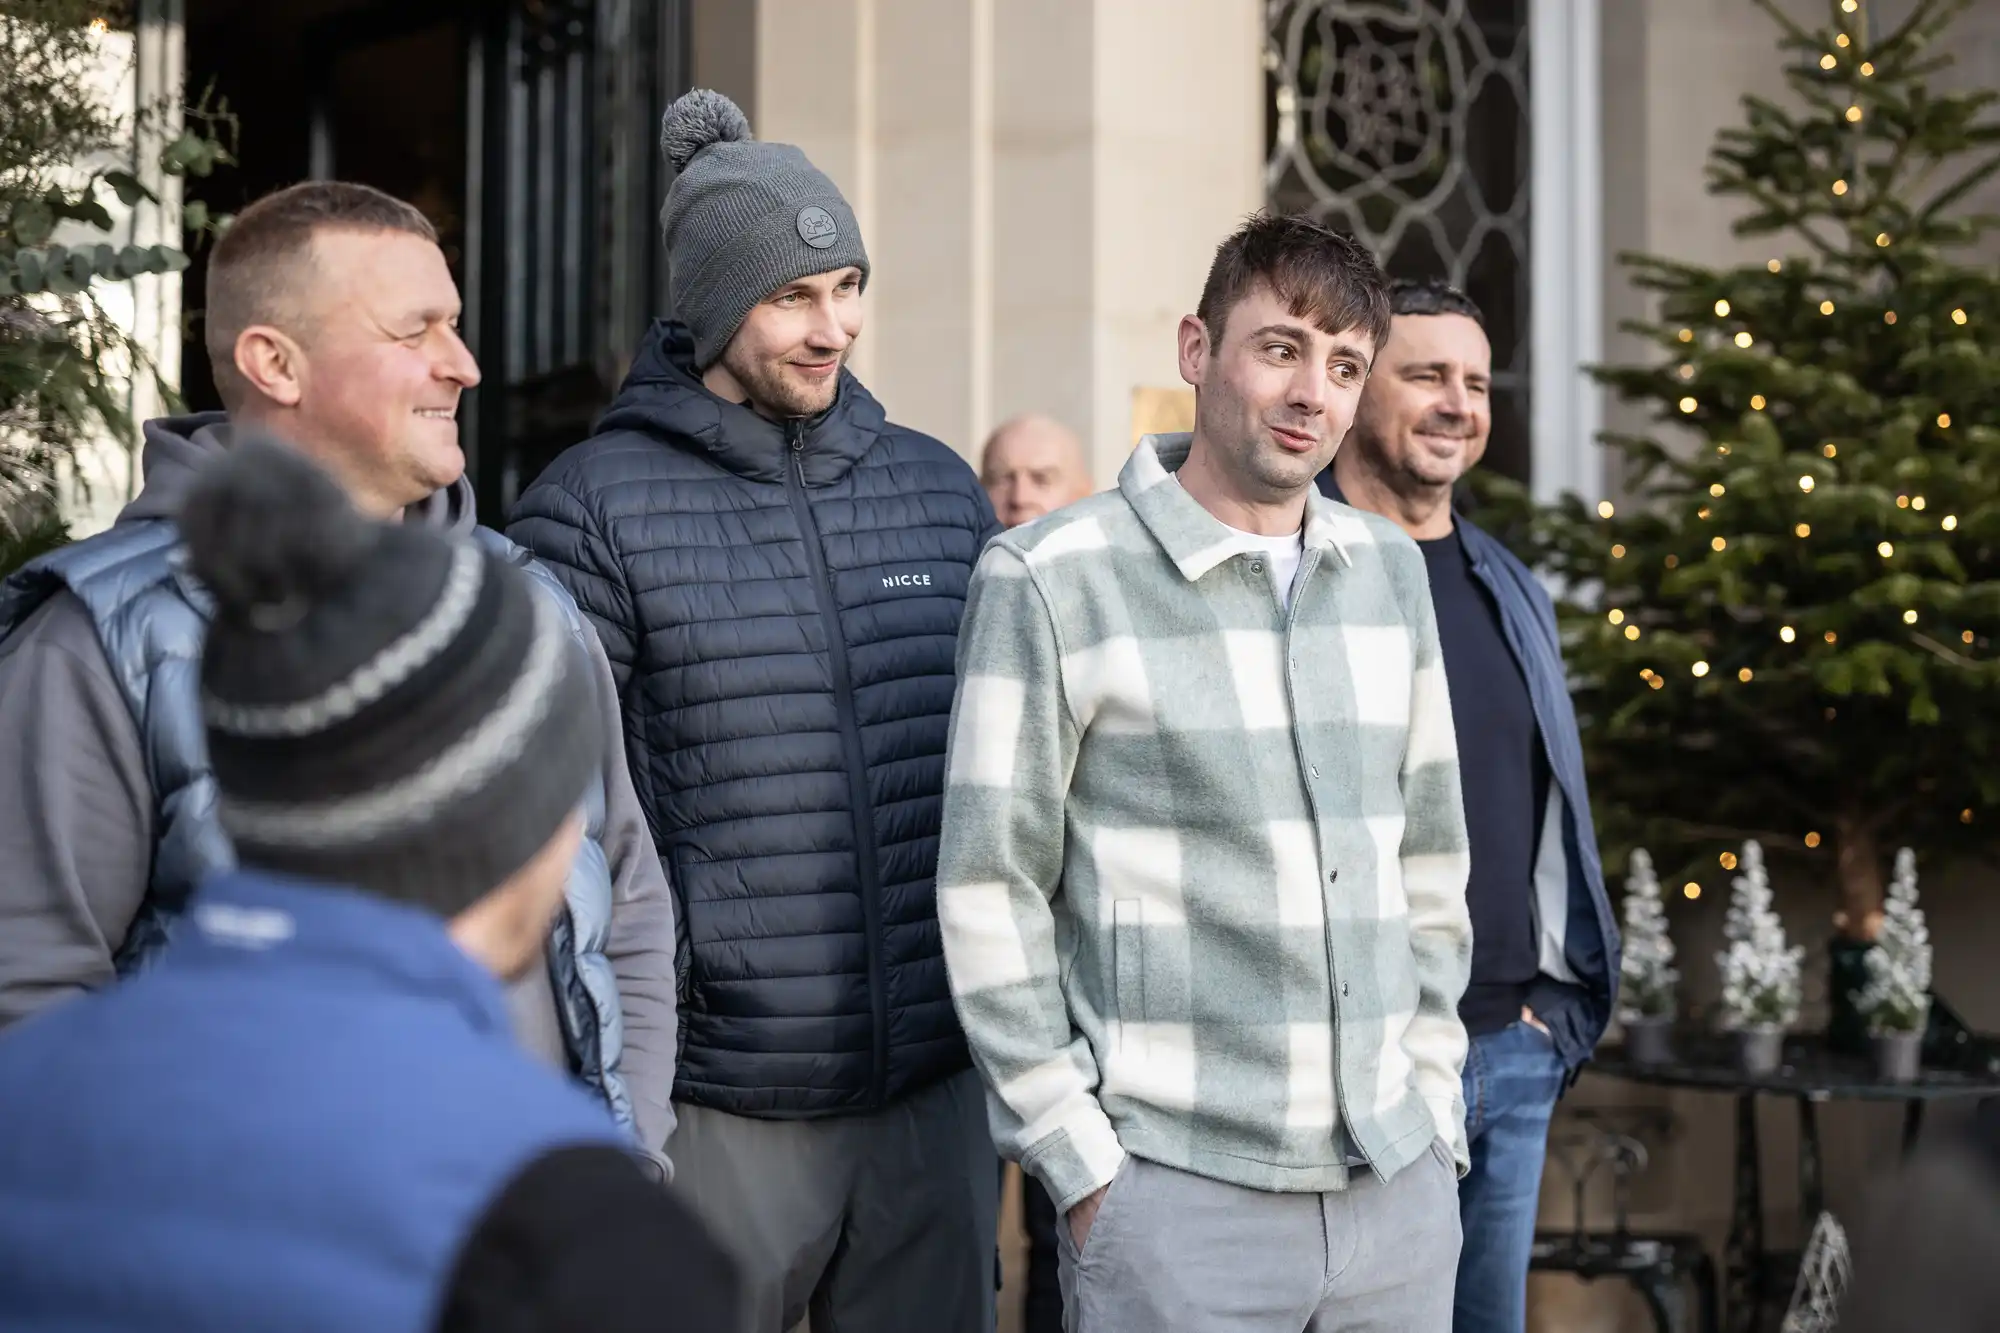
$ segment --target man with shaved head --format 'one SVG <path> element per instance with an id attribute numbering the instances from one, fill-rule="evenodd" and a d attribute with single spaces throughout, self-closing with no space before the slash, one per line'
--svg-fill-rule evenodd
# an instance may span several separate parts
<path id="1" fill-rule="evenodd" d="M 1081 441 L 1067 426 L 1049 416 L 1025 412 L 1006 421 L 993 432 L 982 449 L 980 477 L 1001 522 L 1011 529 L 1090 495 L 1094 488 Z"/>
<path id="2" fill-rule="evenodd" d="M 0 776 L 0 1026 L 145 966 L 173 931 L 196 883 L 233 867 L 234 851 L 219 822 L 196 671 L 213 602 L 185 568 L 176 517 L 199 472 L 248 431 L 277 438 L 319 462 L 366 515 L 434 527 L 521 566 L 594 662 L 597 704 L 614 736 L 621 725 L 609 666 L 595 637 L 563 589 L 502 536 L 476 525 L 455 416 L 462 394 L 479 383 L 479 369 L 457 330 L 461 300 L 430 223 L 411 206 L 364 185 L 314 181 L 279 191 L 247 207 L 215 247 L 208 270 L 206 342 L 226 410 L 146 422 L 143 490 L 107 532 L 59 550 L 16 573 L 0 590 L 0 731 L 9 741 Z M 530 1049 L 581 1077 L 664 1167 L 676 1042 L 673 903 L 619 746 L 611 746 L 585 803 L 590 845 L 578 860 L 544 967 L 532 968 L 510 995 L 517 1032 Z M 325 698 L 330 710 L 366 694 L 370 682 L 355 676 Z M 461 850 L 438 845 L 441 866 Z"/>

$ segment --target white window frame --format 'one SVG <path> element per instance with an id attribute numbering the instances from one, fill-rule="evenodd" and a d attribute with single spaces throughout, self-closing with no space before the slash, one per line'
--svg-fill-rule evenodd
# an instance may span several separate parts
<path id="1" fill-rule="evenodd" d="M 1530 216 L 1531 347 L 1530 388 L 1531 489 L 1537 501 L 1547 502 L 1570 490 L 1592 504 L 1604 495 L 1605 476 L 1598 434 L 1603 422 L 1603 393 L 1584 368 L 1602 360 L 1604 300 L 1601 131 L 1602 111 L 1599 0 L 1530 0 L 1531 211 Z"/>

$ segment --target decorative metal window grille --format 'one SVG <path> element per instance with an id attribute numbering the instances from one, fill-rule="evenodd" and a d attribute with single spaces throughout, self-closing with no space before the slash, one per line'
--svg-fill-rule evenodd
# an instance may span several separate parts
<path id="1" fill-rule="evenodd" d="M 472 404 L 476 481 L 482 513 L 503 514 L 560 450 L 587 437 L 659 303 L 663 285 L 655 218 L 666 185 L 654 141 L 663 107 L 687 85 L 687 0 L 510 0 L 476 7 L 481 19 L 470 51 L 474 145 L 468 167 L 469 191 L 479 204 L 480 242 L 468 266 L 468 311 L 485 379 Z"/>
<path id="2" fill-rule="evenodd" d="M 1305 214 L 1353 235 L 1373 250 L 1393 278 L 1445 278 L 1471 295 L 1485 313 L 1494 353 L 1493 435 L 1487 465 L 1525 481 L 1529 465 L 1529 160 L 1527 0 L 1267 0 L 1267 202 L 1278 211 Z"/>

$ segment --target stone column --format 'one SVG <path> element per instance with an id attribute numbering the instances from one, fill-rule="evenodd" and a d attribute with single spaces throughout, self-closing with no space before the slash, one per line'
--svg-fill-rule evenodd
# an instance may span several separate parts
<path id="1" fill-rule="evenodd" d="M 1178 388 L 1173 328 L 1194 305 L 1215 244 L 1262 200 L 1261 6 L 1250 0 L 756 0 L 755 121 L 759 136 L 797 143 L 846 191 L 864 227 L 874 268 L 867 328 L 854 366 L 899 421 L 935 434 L 971 458 L 994 423 L 1018 410 L 1048 411 L 1087 438 L 1099 481 L 1109 483 L 1130 447 L 1134 390 Z M 696 81 L 738 76 L 698 38 Z"/>
<path id="2" fill-rule="evenodd" d="M 876 0 L 755 0 L 755 107 L 746 106 L 759 138 L 796 144 L 842 188 L 862 227 L 877 285 L 881 274 L 882 248 L 876 224 Z M 869 322 L 851 365 L 864 381 L 874 385 L 881 304 L 878 285 L 871 288 Z M 752 7 L 751 0 L 707 0 L 711 2 Z"/>
<path id="3" fill-rule="evenodd" d="M 1093 416 L 1086 426 L 1100 483 L 1111 483 L 1131 446 L 1134 390 L 1149 388 L 1180 389 L 1175 334 L 1180 318 L 1195 308 L 1216 245 L 1263 202 L 1263 5 L 1253 0 L 1096 0 L 1094 61 L 1094 275 L 1091 320 L 1096 357 L 1091 383 Z"/>

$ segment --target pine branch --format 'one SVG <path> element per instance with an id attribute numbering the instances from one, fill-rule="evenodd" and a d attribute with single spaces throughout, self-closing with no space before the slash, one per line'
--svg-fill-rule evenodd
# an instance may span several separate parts
<path id="1" fill-rule="evenodd" d="M 1927 635 L 1914 631 L 1910 636 L 1911 640 L 1942 660 L 1959 667 L 1978 669 L 1982 664 L 1951 649 Z"/>
<path id="2" fill-rule="evenodd" d="M 1973 0 L 1918 0 L 1899 26 L 1873 45 L 1878 49 L 1886 48 L 1893 50 L 1927 45 L 1943 34 L 1971 4 Z M 1942 65 L 1951 63 L 1949 56 L 1939 58 Z"/>
<path id="3" fill-rule="evenodd" d="M 1926 225 L 1946 208 L 1956 205 L 1973 191 L 2000 172 L 2000 154 L 1996 154 L 1962 176 L 1951 186 L 1936 195 L 1920 209 L 1916 216 L 1919 225 Z"/>

